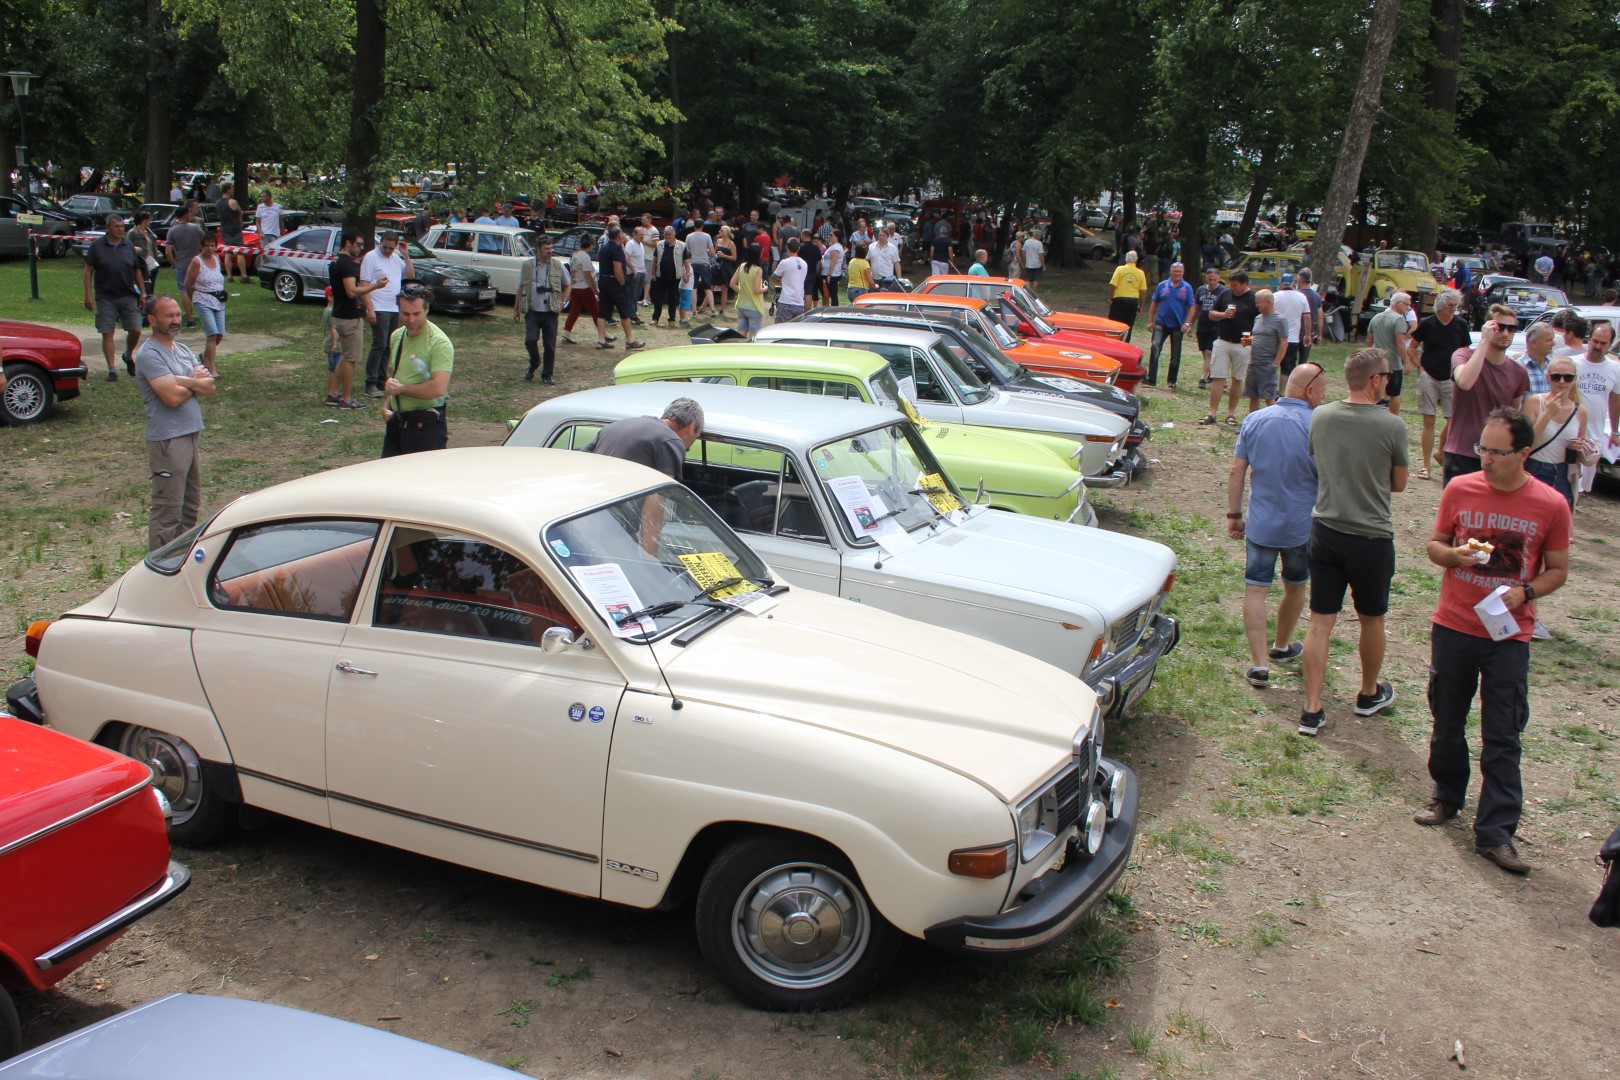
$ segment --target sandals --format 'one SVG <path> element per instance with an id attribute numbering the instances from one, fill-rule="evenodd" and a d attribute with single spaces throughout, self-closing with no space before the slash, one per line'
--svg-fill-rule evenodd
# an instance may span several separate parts
<path id="1" fill-rule="evenodd" d="M 1418 478 L 1422 480 L 1430 480 L 1431 478 L 1430 470 L 1427 468 L 1423 468 L 1418 471 Z"/>
<path id="2" fill-rule="evenodd" d="M 1232 426 L 1239 426 L 1239 422 L 1234 415 L 1228 414 L 1225 419 L 1225 424 Z"/>
<path id="3" fill-rule="evenodd" d="M 1200 419 L 1197 423 L 1200 426 L 1213 426 L 1218 423 L 1217 419 L 1212 415 L 1206 415 L 1206 417 Z"/>

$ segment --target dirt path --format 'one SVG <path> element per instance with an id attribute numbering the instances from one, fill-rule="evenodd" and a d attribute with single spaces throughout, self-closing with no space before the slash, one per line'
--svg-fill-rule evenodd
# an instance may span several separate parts
<path id="1" fill-rule="evenodd" d="M 250 353 L 281 346 L 285 341 L 272 335 L 227 332 L 216 353 L 222 356 Z M 85 346 L 85 362 L 91 367 L 91 376 L 95 377 L 104 365 L 99 358 L 101 338 L 92 325 L 72 323 L 43 323 L 48 326 L 76 335 Z M 199 354 L 207 343 L 201 327 L 183 330 L 178 339 Z M 121 351 L 124 339 L 121 331 L 115 335 L 115 346 Z"/>

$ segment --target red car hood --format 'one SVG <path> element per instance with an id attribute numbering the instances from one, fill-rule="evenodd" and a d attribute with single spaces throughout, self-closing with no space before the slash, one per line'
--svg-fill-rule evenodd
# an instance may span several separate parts
<path id="1" fill-rule="evenodd" d="M 105 748 L 0 714 L 0 847 L 56 824 L 73 815 L 150 780 L 150 768 Z"/>
<path id="2" fill-rule="evenodd" d="M 80 347 L 79 338 L 72 333 L 42 325 L 12 320 L 0 319 L 0 342 L 10 348 L 29 347 L 67 346 L 77 353 Z"/>

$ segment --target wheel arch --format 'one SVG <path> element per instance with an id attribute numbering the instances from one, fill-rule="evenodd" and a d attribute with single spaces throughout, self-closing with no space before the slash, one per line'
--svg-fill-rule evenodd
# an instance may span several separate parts
<path id="1" fill-rule="evenodd" d="M 673 910 L 693 900 L 709 867 L 722 850 L 738 841 L 758 835 L 776 835 L 784 839 L 797 838 L 827 845 L 840 853 L 854 865 L 854 860 L 835 843 L 824 838 L 804 831 L 746 821 L 718 821 L 706 825 L 691 839 L 657 908 L 661 911 Z"/>
<path id="2" fill-rule="evenodd" d="M 222 798 L 231 803 L 241 805 L 244 801 L 239 778 L 233 762 L 212 760 L 206 757 L 199 757 L 205 780 Z M 113 720 L 106 722 L 91 741 L 116 752 L 126 732 L 136 728 L 150 728 L 154 725 Z"/>

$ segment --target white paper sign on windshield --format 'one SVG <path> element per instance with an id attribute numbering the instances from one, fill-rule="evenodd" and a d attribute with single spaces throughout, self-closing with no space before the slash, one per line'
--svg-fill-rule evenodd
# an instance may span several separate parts
<path id="1" fill-rule="evenodd" d="M 635 638 L 656 632 L 655 622 L 651 617 L 619 623 L 617 619 L 645 607 L 619 563 L 600 564 L 572 567 L 570 571 L 589 600 L 603 617 L 616 637 Z"/>
<path id="2" fill-rule="evenodd" d="M 915 406 L 918 401 L 915 379 L 911 376 L 907 376 L 898 380 L 898 387 L 902 397 Z"/>
<path id="3" fill-rule="evenodd" d="M 880 495 L 869 490 L 863 478 L 856 476 L 831 477 L 827 482 L 856 535 L 872 538 L 890 555 L 915 547 L 915 542 L 890 514 L 890 509 Z"/>

